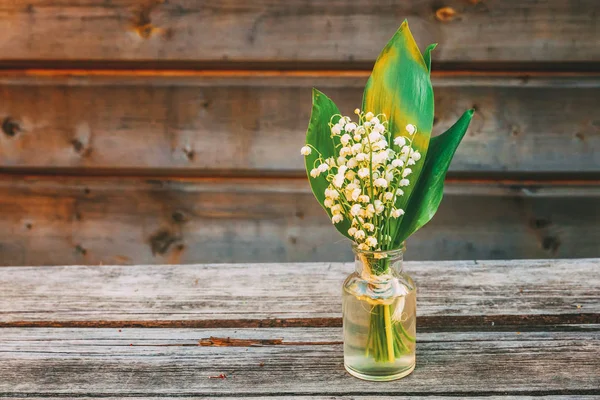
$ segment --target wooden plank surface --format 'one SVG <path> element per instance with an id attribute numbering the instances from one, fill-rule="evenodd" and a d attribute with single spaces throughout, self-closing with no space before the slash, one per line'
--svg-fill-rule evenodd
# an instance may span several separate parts
<path id="1" fill-rule="evenodd" d="M 302 394 L 333 395 L 402 395 L 406 396 L 443 395 L 545 395 L 596 395 L 600 393 L 600 359 L 596 356 L 600 350 L 600 333 L 598 325 L 589 325 L 580 331 L 566 332 L 440 332 L 419 334 L 417 366 L 412 375 L 400 381 L 384 384 L 357 380 L 343 371 L 341 328 L 238 329 L 234 330 L 150 329 L 0 329 L 0 377 L 0 394 L 5 396 L 37 394 L 72 396 L 93 394 L 97 396 L 136 395 L 166 396 L 171 395 L 238 396 L 253 395 L 288 396 Z M 212 337 L 243 339 L 240 345 L 222 347 L 198 346 L 199 339 Z M 271 346 L 263 341 L 277 339 Z"/>
<path id="2" fill-rule="evenodd" d="M 207 62 L 259 62 L 304 61 L 321 62 L 371 63 L 405 17 L 408 21 L 421 47 L 433 42 L 441 43 L 434 57 L 442 62 L 553 61 L 597 61 L 600 56 L 600 43 L 597 20 L 599 6 L 596 0 L 582 0 L 567 2 L 559 0 L 507 2 L 503 1 L 473 1 L 449 0 L 442 3 L 432 0 L 423 1 L 349 0 L 323 1 L 296 0 L 284 1 L 259 0 L 250 2 L 239 0 L 206 3 L 189 0 L 162 1 L 118 0 L 109 2 L 32 0 L 24 4 L 20 2 L 4 2 L 0 9 L 0 25 L 4 32 L 0 47 L 0 57 L 4 60 L 179 60 Z"/>
<path id="3" fill-rule="evenodd" d="M 312 195 L 305 179 L 183 179 L 56 177 L 14 176 L 0 176 L 0 265 L 134 264 L 313 261 L 348 261 L 351 256 L 348 243 L 340 237 Z M 597 257 L 600 238 L 599 187 L 597 183 L 580 184 L 571 182 L 541 185 L 524 182 L 473 182 L 469 183 L 449 182 L 446 195 L 435 220 L 409 240 L 407 259 L 486 259 L 580 257 Z"/>
<path id="4" fill-rule="evenodd" d="M 376 394 L 364 396 L 360 395 L 344 396 L 298 395 L 285 395 L 277 396 L 278 399 L 287 400 L 338 400 L 347 398 L 357 400 L 384 400 L 392 398 L 406 398 L 407 396 L 403 394 L 395 395 L 379 395 Z M 600 399 L 600 395 L 590 395 L 578 394 L 576 395 L 519 395 L 518 400 L 595 400 Z M 420 400 L 441 400 L 456 399 L 456 396 L 450 395 L 428 395 L 422 396 L 416 395 L 409 398 Z M 11 396 L 10 398 L 16 400 L 30 400 L 54 398 L 66 398 L 60 395 L 55 396 L 46 394 L 42 397 L 35 395 L 27 395 L 27 397 Z M 228 400 L 237 400 L 244 399 L 251 400 L 264 399 L 264 396 L 234 396 L 219 396 L 219 399 Z M 184 400 L 207 400 L 215 398 L 210 396 L 196 395 L 192 397 L 178 395 L 177 398 Z M 485 400 L 504 400 L 515 399 L 515 396 L 507 396 L 501 395 L 495 396 L 484 395 Z M 482 396 L 472 395 L 461 395 L 459 398 L 469 400 L 478 399 L 482 399 Z M 127 398 L 133 400 L 137 400 L 153 398 L 155 396 L 149 396 L 145 397 L 128 395 Z M 101 398 L 109 400 L 121 399 L 123 397 L 107 395 Z M 97 398 L 77 395 L 76 399 L 88 400 Z"/>
<path id="5" fill-rule="evenodd" d="M 245 264 L 130 266 L 4 267 L 0 275 L 0 326 L 137 326 L 237 326 L 300 325 L 307 326 L 339 324 L 341 309 L 340 287 L 345 277 L 354 270 L 353 264 L 331 263 L 301 263 L 297 264 Z M 416 281 L 419 290 L 418 303 L 419 326 L 447 330 L 480 322 L 488 328 L 498 329 L 501 325 L 532 325 L 546 320 L 558 324 L 576 321 L 594 321 L 592 315 L 600 316 L 600 280 L 594 272 L 600 264 L 600 259 L 583 260 L 558 260 L 407 262 L 406 269 Z M 452 320 L 452 326 L 444 326 L 442 322 Z"/>
<path id="6" fill-rule="evenodd" d="M 173 71 L 169 73 L 153 72 L 31 71 L 0 73 L 0 168 L 8 172 L 21 169 L 45 171 L 49 168 L 87 173 L 102 171 L 109 174 L 142 173 L 213 175 L 305 175 L 299 149 L 303 144 L 310 108 L 311 87 L 315 86 L 325 91 L 348 114 L 360 101 L 367 73 L 320 72 L 286 73 Z M 434 74 L 433 80 L 436 91 L 436 118 L 433 134 L 439 134 L 452 125 L 466 109 L 475 108 L 476 112 L 468 133 L 458 151 L 451 167 L 451 173 L 534 173 L 538 172 L 579 173 L 600 173 L 600 119 L 596 118 L 596 101 L 600 96 L 600 77 L 594 74 L 556 75 L 542 74 L 526 75 L 504 74 Z"/>
<path id="7" fill-rule="evenodd" d="M 385 384 L 359 381 L 343 371 L 341 327 L 337 326 L 280 324 L 270 328 L 247 328 L 240 316 L 258 318 L 278 317 L 282 322 L 295 311 L 297 318 L 339 320 L 338 287 L 350 264 L 334 264 L 150 266 L 58 267 L 5 267 L 0 282 L 0 319 L 17 315 L 34 320 L 45 313 L 63 324 L 45 320 L 35 328 L 3 321 L 0 331 L 0 397 L 12 398 L 133 397 L 259 398 L 265 396 L 304 400 L 341 398 L 380 399 L 395 397 L 412 398 L 502 398 L 591 399 L 600 396 L 600 361 L 596 355 L 600 351 L 599 298 L 600 285 L 594 273 L 600 259 L 585 260 L 407 263 L 407 267 L 417 278 L 419 286 L 419 329 L 416 372 L 401 381 Z M 120 325 L 103 325 L 98 316 L 124 316 L 123 310 L 129 310 L 128 318 L 139 318 L 138 329 L 119 320 Z M 494 317 L 508 317 L 514 311 L 524 324 L 504 324 Z M 461 324 L 460 317 L 488 317 L 487 323 Z M 172 317 L 201 322 L 178 329 Z M 73 317 L 90 323 L 91 329 L 68 324 Z M 540 325 L 540 320 L 554 316 L 564 318 Z M 438 317 L 443 324 L 428 326 L 428 320 Z M 233 325 L 220 325 L 215 315 Z M 576 322 L 575 314 L 588 317 Z"/>
<path id="8" fill-rule="evenodd" d="M 387 394 L 383 395 L 374 394 L 366 396 L 357 395 L 348 396 L 294 395 L 287 395 L 277 396 L 278 399 L 287 400 L 336 400 L 349 398 L 356 400 L 384 400 L 392 398 L 406 398 L 406 394 L 392 395 Z M 518 400 L 595 400 L 600 399 L 600 395 L 588 395 L 578 394 L 576 395 L 519 395 Z M 421 396 L 417 395 L 413 396 L 411 394 L 410 399 L 427 400 L 456 399 L 456 396 L 450 395 L 429 395 Z M 37 395 L 29 395 L 28 393 L 27 397 L 11 396 L 10 398 L 16 400 L 31 400 L 55 398 L 66 398 L 61 395 L 52 396 L 47 394 L 41 397 Z M 244 395 L 239 397 L 235 396 L 219 396 L 219 399 L 226 400 L 240 399 L 251 400 L 264 399 L 264 396 L 248 396 Z M 215 398 L 210 396 L 196 395 L 192 397 L 178 395 L 177 398 L 183 400 L 207 400 Z M 504 400 L 515 399 L 515 396 L 492 396 L 487 395 L 483 396 L 486 400 Z M 482 399 L 482 396 L 472 395 L 461 395 L 459 398 L 469 400 L 478 399 Z M 145 397 L 128 395 L 126 399 L 137 400 L 153 398 L 155 396 L 149 396 Z M 121 399 L 123 397 L 106 395 L 101 398 L 109 400 Z M 97 397 L 80 396 L 79 394 L 76 399 L 89 400 L 94 399 Z"/>

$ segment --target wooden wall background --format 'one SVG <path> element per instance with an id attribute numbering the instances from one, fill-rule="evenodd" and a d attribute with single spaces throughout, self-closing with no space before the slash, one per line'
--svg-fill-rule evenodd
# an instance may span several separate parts
<path id="1" fill-rule="evenodd" d="M 434 134 L 443 132 L 467 107 L 477 109 L 472 125 L 452 164 L 445 199 L 435 220 L 409 241 L 409 259 L 600 257 L 600 3 L 596 0 L 405 0 L 223 0 L 219 1 L 65 0 L 1 1 L 0 11 L 0 265 L 49 265 L 54 264 L 330 261 L 349 260 L 349 245 L 339 236 L 310 194 L 299 153 L 310 112 L 310 93 L 312 85 L 329 94 L 348 114 L 357 106 L 374 58 L 405 17 L 420 46 L 439 42 L 433 58 L 436 111 Z"/>

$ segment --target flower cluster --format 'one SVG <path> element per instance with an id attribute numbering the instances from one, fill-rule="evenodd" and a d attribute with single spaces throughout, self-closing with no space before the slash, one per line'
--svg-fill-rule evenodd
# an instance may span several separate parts
<path id="1" fill-rule="evenodd" d="M 403 189 L 410 185 L 411 168 L 421 159 L 421 154 L 413 148 L 413 137 L 418 128 L 411 124 L 406 125 L 406 135 L 392 138 L 388 126 L 388 121 L 384 114 L 375 115 L 371 112 L 362 112 L 356 108 L 355 112 L 359 119 L 355 124 L 348 116 L 334 115 L 330 120 L 331 138 L 335 148 L 335 157 L 326 158 L 315 148 L 309 145 L 303 147 L 300 153 L 306 156 L 315 151 L 319 154 L 309 175 L 314 178 L 324 175 L 329 184 L 325 191 L 324 206 L 330 210 L 334 225 L 348 219 L 351 223 L 348 233 L 362 250 L 387 250 L 392 243 L 390 228 L 390 220 L 400 218 L 405 211 L 396 207 L 398 198 L 404 195 Z"/>

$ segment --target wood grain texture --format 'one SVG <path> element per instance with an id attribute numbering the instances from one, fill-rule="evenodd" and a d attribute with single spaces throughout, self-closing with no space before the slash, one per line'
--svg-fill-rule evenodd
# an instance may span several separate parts
<path id="1" fill-rule="evenodd" d="M 422 396 L 418 395 L 395 394 L 371 395 L 364 396 L 360 395 L 344 396 L 346 395 L 301 395 L 294 394 L 290 395 L 278 395 L 276 399 L 289 400 L 340 400 L 344 399 L 365 400 L 384 400 L 392 398 L 397 399 L 407 398 L 419 400 L 443 400 L 456 399 L 456 396 L 451 395 L 426 395 Z M 491 400 L 508 400 L 512 399 L 525 400 L 596 400 L 600 399 L 600 395 L 589 395 L 585 394 L 569 395 L 492 395 L 478 396 L 476 393 L 471 395 L 460 395 L 461 399 L 471 400 L 484 398 Z M 28 400 L 68 398 L 60 395 L 44 394 L 43 396 L 33 395 L 25 397 L 11 397 L 11 399 L 20 400 Z M 231 395 L 233 396 L 219 396 L 219 399 L 228 400 L 253 400 L 264 399 L 264 396 L 243 395 L 241 396 Z M 177 398 L 184 400 L 207 400 L 215 398 L 210 396 L 195 396 L 191 397 L 178 395 Z M 150 395 L 145 397 L 139 396 L 127 396 L 127 398 L 132 400 L 151 399 L 156 397 Z M 94 399 L 97 397 L 80 396 L 79 394 L 75 399 L 89 400 Z M 102 396 L 103 399 L 112 400 L 123 398 L 116 396 Z"/>
<path id="2" fill-rule="evenodd" d="M 298 152 L 305 139 L 312 85 L 322 89 L 348 114 L 359 104 L 367 74 L 335 72 L 310 73 L 240 72 L 207 73 L 188 71 L 160 72 L 28 71 L 0 73 L 0 167 L 7 172 L 22 169 L 45 171 L 70 169 L 84 174 L 99 170 L 113 174 L 150 171 L 204 175 L 304 175 L 303 159 Z M 451 166 L 451 173 L 485 172 L 533 173 L 537 172 L 600 173 L 600 120 L 597 116 L 596 101 L 600 96 L 600 77 L 592 74 L 559 75 L 471 74 L 435 74 L 433 81 L 436 92 L 436 117 L 433 135 L 443 133 L 466 109 L 476 108 L 475 116 Z"/>
<path id="3" fill-rule="evenodd" d="M 244 326 L 244 320 L 263 321 L 263 326 L 269 326 L 269 320 L 298 320 L 339 319 L 341 315 L 340 283 L 354 270 L 353 264 L 331 263 L 302 263 L 298 264 L 246 264 L 127 266 L 4 267 L 0 275 L 0 326 L 13 326 L 44 322 L 50 326 L 59 322 L 88 321 L 100 326 L 102 321 L 139 321 L 210 321 L 203 326 L 219 326 L 219 320 L 234 320 L 236 326 Z M 420 328 L 435 321 L 424 321 L 429 317 L 488 317 L 486 327 L 498 329 L 503 320 L 516 321 L 505 316 L 525 316 L 534 322 L 536 316 L 553 316 L 600 315 L 600 280 L 596 272 L 600 259 L 562 260 L 407 262 L 405 267 L 419 287 L 418 310 Z M 440 331 L 451 327 L 437 326 Z M 460 324 L 460 318 L 453 323 Z"/>
<path id="4" fill-rule="evenodd" d="M 339 236 L 312 195 L 305 179 L 171 179 L 2 176 L 0 180 L 0 265 L 141 264 L 232 262 L 336 261 L 350 260 L 349 244 Z M 559 184 L 546 186 L 538 184 L 473 182 L 447 184 L 446 196 L 435 219 L 410 239 L 407 257 L 414 260 L 435 259 L 494 259 L 572 257 L 598 257 L 600 220 L 598 185 Z"/>
<path id="5" fill-rule="evenodd" d="M 441 43 L 433 57 L 439 61 L 526 61 L 597 61 L 600 57 L 597 17 L 599 6 L 595 0 L 562 1 L 558 0 L 509 2 L 489 2 L 451 0 L 441 3 L 431 0 L 423 1 L 347 0 L 325 1 L 293 0 L 284 2 L 267 0 L 252 1 L 236 0 L 207 3 L 188 0 L 168 1 L 116 0 L 111 2 L 30 0 L 26 4 L 5 1 L 0 10 L 0 21 L 4 34 L 0 47 L 0 57 L 4 60 L 171 60 L 238 62 L 257 61 L 276 62 L 285 61 L 344 62 L 348 63 L 373 62 L 379 51 L 404 19 L 408 18 L 415 36 L 423 47 L 435 41 Z M 443 6 L 454 12 L 442 13 Z"/>
<path id="6" fill-rule="evenodd" d="M 343 371 L 341 328 L 204 330 L 152 329 L 7 329 L 0 330 L 0 394 L 7 396 L 42 393 L 46 394 L 111 396 L 176 395 L 225 396 L 262 395 L 290 396 L 298 394 L 313 395 L 402 395 L 407 396 L 442 395 L 514 395 L 597 395 L 600 391 L 599 369 L 600 333 L 597 325 L 590 325 L 586 332 L 509 332 L 429 333 L 419 335 L 417 368 L 409 378 L 390 384 L 364 382 L 351 377 Z M 212 336 L 248 339 L 283 339 L 282 344 L 270 346 L 230 347 L 206 347 L 197 345 L 199 339 Z"/>
<path id="7" fill-rule="evenodd" d="M 331 308 L 339 298 L 336 288 L 351 264 L 294 264 L 97 267 L 5 267 L 0 275 L 0 318 L 17 315 L 36 318 L 44 314 L 63 321 L 121 314 L 150 321 L 174 316 L 212 321 L 214 327 L 202 329 L 150 329 L 122 328 L 106 329 L 1 327 L 0 332 L 0 398 L 153 398 L 160 397 L 197 398 L 261 398 L 265 396 L 298 400 L 352 398 L 361 400 L 393 398 L 438 399 L 463 398 L 522 399 L 543 398 L 548 400 L 591 399 L 600 397 L 600 361 L 596 355 L 600 350 L 600 325 L 595 323 L 510 329 L 482 325 L 462 330 L 450 325 L 431 332 L 419 332 L 417 347 L 417 367 L 411 376 L 397 382 L 385 384 L 359 381 L 343 371 L 341 327 L 244 329 L 236 317 L 267 317 L 275 310 L 279 316 L 310 316 L 309 308 L 320 311 L 322 316 L 332 315 Z M 597 317 L 600 284 L 593 273 L 600 260 L 595 260 L 407 263 L 407 267 L 420 282 L 419 310 L 447 316 L 488 315 L 516 312 L 532 320 L 538 313 L 568 315 L 570 304 Z M 216 328 L 215 317 L 222 317 L 239 325 L 231 329 Z"/>

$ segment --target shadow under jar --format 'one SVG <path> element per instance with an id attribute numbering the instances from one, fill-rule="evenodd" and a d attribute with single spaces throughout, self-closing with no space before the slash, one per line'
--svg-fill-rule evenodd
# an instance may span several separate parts
<path id="1" fill-rule="evenodd" d="M 353 246 L 356 270 L 343 283 L 343 322 L 344 344 L 344 362 L 346 370 L 353 376 L 369 381 L 387 381 L 401 378 L 411 373 L 415 366 L 416 334 L 416 287 L 411 277 L 403 271 L 403 260 L 404 246 L 398 250 L 375 251 L 363 251 Z"/>

